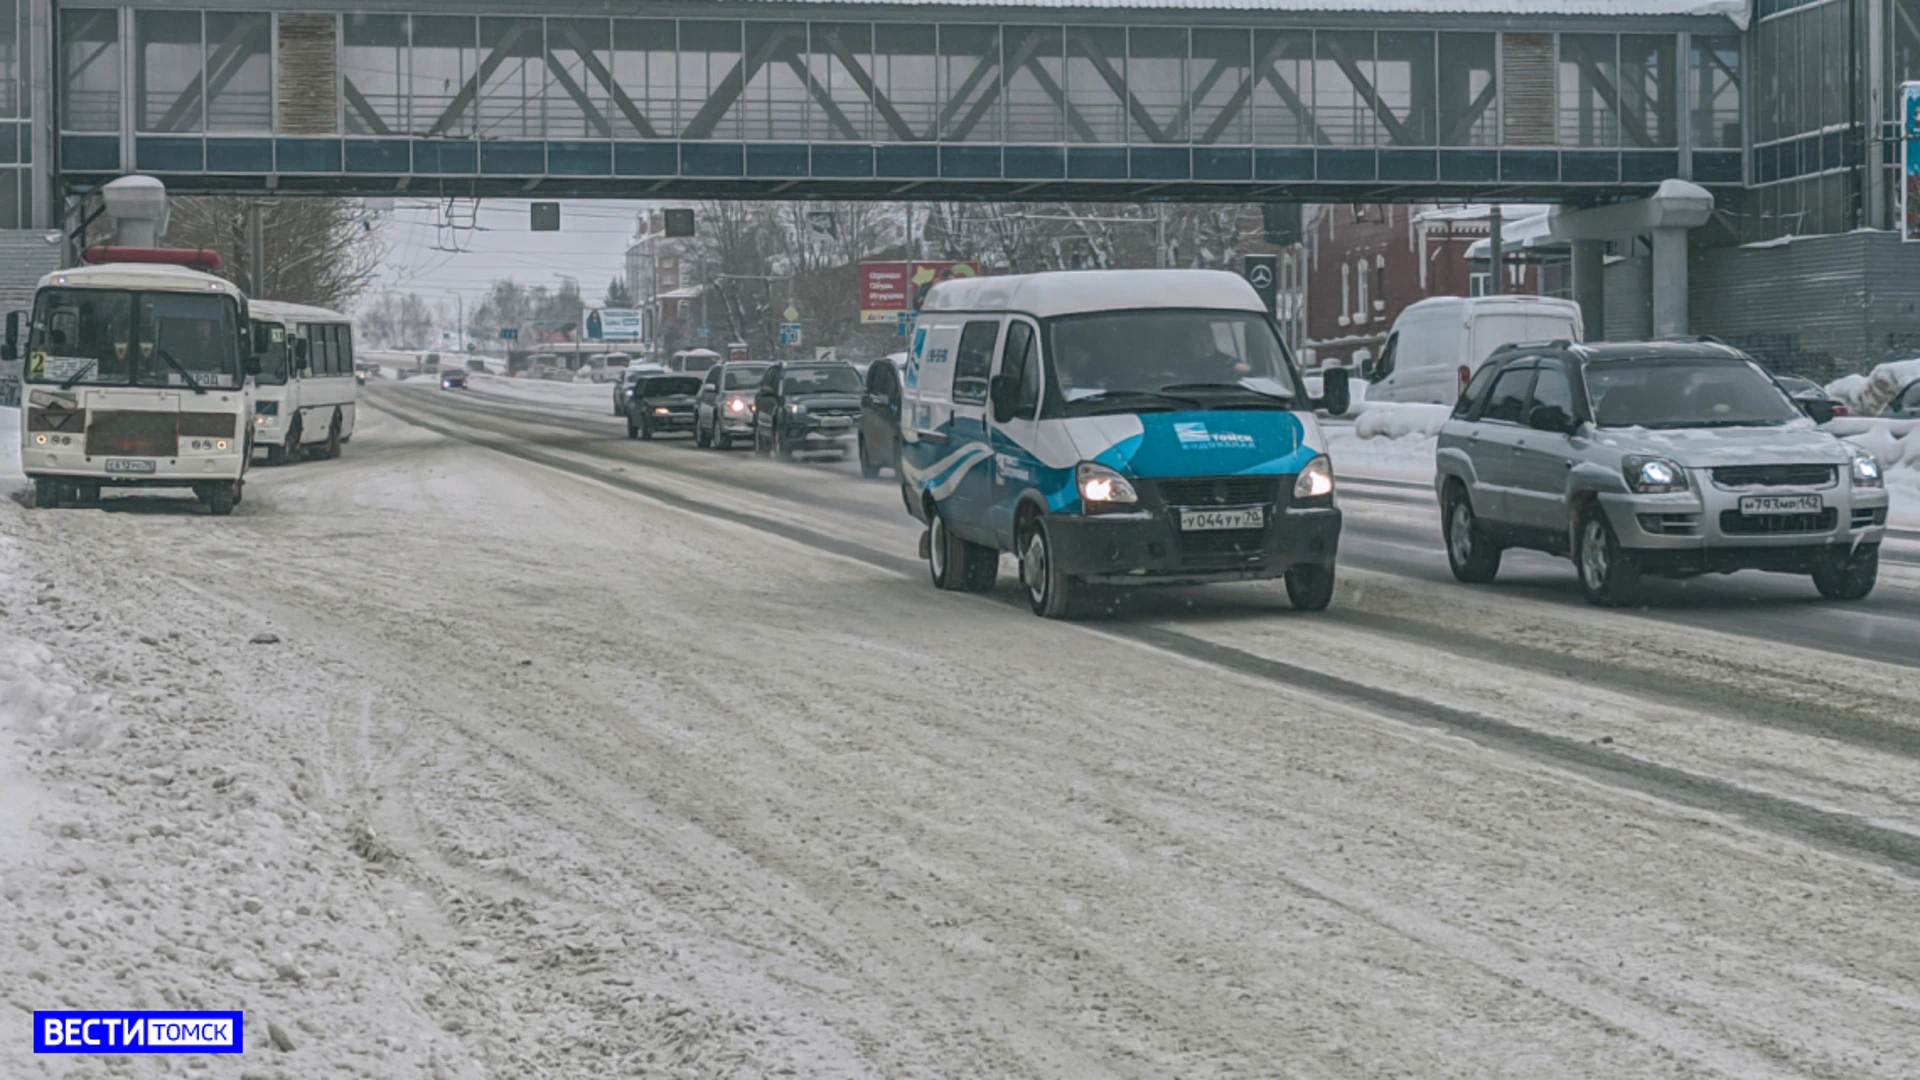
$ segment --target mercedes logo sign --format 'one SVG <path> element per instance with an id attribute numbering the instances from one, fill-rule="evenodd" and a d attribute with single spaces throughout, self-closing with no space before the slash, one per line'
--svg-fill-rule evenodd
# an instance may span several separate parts
<path id="1" fill-rule="evenodd" d="M 1257 289 L 1265 290 L 1273 287 L 1273 268 L 1265 264 L 1257 264 L 1249 268 L 1248 276 L 1250 283 Z"/>

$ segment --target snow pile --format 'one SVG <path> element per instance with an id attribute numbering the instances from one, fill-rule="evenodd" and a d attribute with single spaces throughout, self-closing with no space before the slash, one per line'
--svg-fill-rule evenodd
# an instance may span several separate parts
<path id="1" fill-rule="evenodd" d="M 1430 439 L 1437 436 L 1452 411 L 1450 406 L 1430 404 L 1400 404 L 1376 403 L 1368 406 L 1360 412 L 1355 424 L 1355 436 L 1361 439 L 1383 438 L 1397 440 L 1417 435 Z"/>
<path id="2" fill-rule="evenodd" d="M 0 639 L 0 726 L 8 737 L 32 736 L 49 745 L 65 748 L 97 748 L 105 743 L 112 731 L 105 694 L 92 693 L 54 662 L 51 652 L 44 645 L 8 636 Z"/>
<path id="3" fill-rule="evenodd" d="M 1847 375 L 1826 386 L 1827 392 L 1847 407 L 1849 412 L 1858 417 L 1877 417 L 1906 386 L 1920 379 L 1920 358 L 1879 364 L 1869 375 Z"/>
<path id="4" fill-rule="evenodd" d="M 531 403 L 600 412 L 612 415 L 613 384 L 607 383 L 549 381 L 523 377 L 513 378 L 471 372 L 468 382 L 472 390 L 495 396 L 513 398 Z"/>

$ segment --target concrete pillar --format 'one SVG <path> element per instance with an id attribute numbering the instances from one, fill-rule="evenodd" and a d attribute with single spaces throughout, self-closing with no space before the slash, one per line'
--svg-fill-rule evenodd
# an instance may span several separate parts
<path id="1" fill-rule="evenodd" d="M 1506 291 L 1504 278 L 1505 262 L 1503 227 L 1503 215 L 1500 205 L 1492 205 L 1489 211 L 1488 227 L 1489 237 L 1489 276 L 1486 295 L 1501 295 Z"/>
<path id="2" fill-rule="evenodd" d="M 1662 227 L 1653 229 L 1652 283 L 1653 337 L 1658 338 L 1686 336 L 1689 328 L 1688 281 L 1688 230 L 1683 227 Z"/>
<path id="3" fill-rule="evenodd" d="M 1589 341 L 1605 340 L 1605 310 L 1604 263 L 1605 241 L 1596 239 L 1571 241 L 1573 298 L 1580 308 L 1586 337 Z"/>

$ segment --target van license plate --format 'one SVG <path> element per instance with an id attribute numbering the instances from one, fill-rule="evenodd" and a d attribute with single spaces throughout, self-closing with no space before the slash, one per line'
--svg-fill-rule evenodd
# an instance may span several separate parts
<path id="1" fill-rule="evenodd" d="M 109 473 L 130 474 L 152 474 L 156 472 L 156 462 L 152 460 L 136 459 L 118 459 L 110 458 L 105 460 L 105 471 Z"/>
<path id="2" fill-rule="evenodd" d="M 1180 509 L 1179 522 L 1182 531 L 1244 530 L 1262 528 L 1265 524 L 1265 507 L 1249 507 L 1232 509 L 1212 510 Z"/>
<path id="3" fill-rule="evenodd" d="M 1816 495 L 1794 496 L 1748 496 L 1740 498 L 1739 507 L 1742 516 L 1761 516 L 1807 514 L 1820 514 L 1824 508 L 1823 497 Z"/>

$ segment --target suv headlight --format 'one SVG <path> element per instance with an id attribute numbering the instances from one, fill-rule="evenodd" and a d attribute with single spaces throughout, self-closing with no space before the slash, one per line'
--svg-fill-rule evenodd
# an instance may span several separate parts
<path id="1" fill-rule="evenodd" d="M 736 396 L 729 399 L 726 406 L 729 412 L 736 414 L 741 414 L 747 412 L 750 407 L 751 403 L 746 397 Z"/>
<path id="2" fill-rule="evenodd" d="M 794 416 L 803 416 L 807 414 L 807 408 L 804 404 L 792 403 L 787 406 L 788 414 Z"/>
<path id="3" fill-rule="evenodd" d="M 1881 488 L 1884 483 L 1882 471 L 1876 459 L 1871 454 L 1859 453 L 1852 458 L 1851 474 L 1853 486 L 1857 488 Z"/>
<path id="4" fill-rule="evenodd" d="M 1091 462 L 1080 464 L 1076 470 L 1076 482 L 1080 497 L 1089 512 L 1099 512 L 1104 509 L 1138 503 L 1138 494 L 1128 479 L 1109 467 Z"/>
<path id="5" fill-rule="evenodd" d="M 1297 504 L 1312 500 L 1330 504 L 1335 488 L 1333 469 L 1329 458 L 1324 454 L 1312 459 L 1298 475 L 1293 492 L 1293 500 Z"/>
<path id="6" fill-rule="evenodd" d="M 1688 490 L 1689 485 L 1684 467 L 1669 459 L 1634 455 L 1627 457 L 1623 463 L 1623 470 L 1628 487 L 1637 494 L 1662 494 Z"/>

